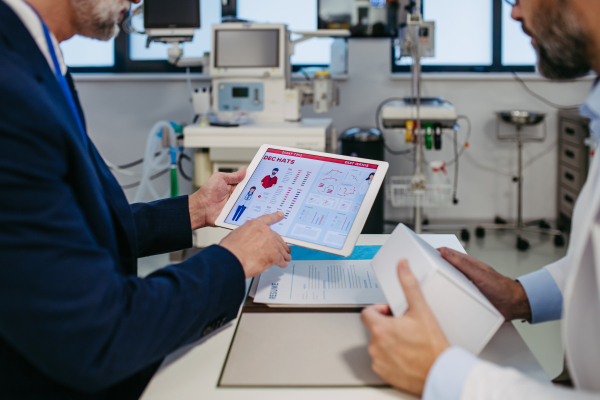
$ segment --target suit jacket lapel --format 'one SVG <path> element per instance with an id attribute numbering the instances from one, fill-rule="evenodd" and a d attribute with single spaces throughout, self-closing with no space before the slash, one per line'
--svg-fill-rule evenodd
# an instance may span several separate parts
<path id="1" fill-rule="evenodd" d="M 66 76 L 67 81 L 72 95 L 75 102 L 76 107 L 86 135 L 87 135 L 87 128 L 85 118 L 80 102 L 78 95 L 78 93 L 75 87 L 70 70 L 68 70 Z"/>
<path id="2" fill-rule="evenodd" d="M 129 254 L 132 258 L 134 270 L 128 272 L 135 272 L 135 261 L 137 258 L 137 234 L 133 217 L 130 206 L 120 186 L 95 147 L 88 136 L 89 154 L 96 168 L 100 175 L 102 188 L 104 192 L 104 196 L 109 204 L 115 216 L 126 235 L 131 250 Z M 66 77 L 78 112 L 87 135 L 87 129 L 84 115 L 74 83 L 69 71 Z"/>
<path id="3" fill-rule="evenodd" d="M 78 142 L 83 143 L 76 120 L 62 91 L 54 74 L 50 68 L 47 60 L 41 52 L 37 44 L 18 16 L 14 13 L 12 9 L 2 1 L 0 1 L 0 20 L 2 20 L 2 24 L 0 24 L 0 36 L 14 52 L 17 56 L 23 59 L 23 64 L 25 68 L 30 68 L 32 73 L 40 83 L 43 83 L 42 87 L 49 91 L 53 99 L 55 99 L 55 106 L 61 109 L 66 117 L 61 122 L 67 127 L 66 131 L 77 139 Z"/>
<path id="4" fill-rule="evenodd" d="M 76 142 L 81 144 L 80 148 L 82 152 L 86 153 L 97 173 L 100 180 L 99 184 L 104 193 L 104 197 L 122 228 L 128 240 L 133 264 L 124 267 L 135 268 L 135 259 L 137 259 L 137 234 L 135 228 L 135 222 L 129 205 L 120 187 L 91 142 L 88 149 L 84 146 L 83 139 L 76 120 L 55 76 L 31 35 L 20 19 L 9 6 L 0 0 L 0 40 L 4 41 L 9 49 L 13 50 L 16 56 L 22 58 L 23 68 L 30 69 L 32 75 L 42 84 L 41 89 L 49 91 L 50 96 L 55 100 L 55 105 L 61 112 L 61 122 L 65 127 L 65 131 L 74 138 Z M 71 75 L 67 73 L 67 79 L 79 114 L 85 130 L 85 119 Z"/>

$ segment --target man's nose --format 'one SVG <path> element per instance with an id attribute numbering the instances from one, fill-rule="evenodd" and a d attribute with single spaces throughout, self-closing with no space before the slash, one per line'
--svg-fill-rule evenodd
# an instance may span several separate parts
<path id="1" fill-rule="evenodd" d="M 512 7 L 511 14 L 511 18 L 516 21 L 523 23 L 523 16 L 521 7 L 519 3 L 518 3 Z"/>

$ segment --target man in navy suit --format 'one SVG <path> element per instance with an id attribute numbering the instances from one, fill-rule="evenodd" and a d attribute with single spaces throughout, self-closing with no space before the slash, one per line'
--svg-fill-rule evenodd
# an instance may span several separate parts
<path id="1" fill-rule="evenodd" d="M 238 182 L 244 178 L 245 170 L 232 174 L 215 174 L 196 194 L 145 204 L 130 204 L 86 133 L 85 122 L 70 75 L 64 65 L 58 43 L 77 34 L 105 40 L 117 34 L 117 24 L 135 0 L 1 0 L 0 5 L 0 399 L 100 399 L 138 398 L 165 355 L 181 346 L 197 340 L 236 317 L 244 295 L 245 279 L 258 274 L 272 265 L 287 266 L 290 249 L 269 225 L 284 218 L 279 214 L 266 215 L 235 230 L 217 246 L 211 246 L 185 262 L 163 268 L 143 279 L 137 277 L 137 258 L 192 247 L 192 230 L 212 225 Z"/>

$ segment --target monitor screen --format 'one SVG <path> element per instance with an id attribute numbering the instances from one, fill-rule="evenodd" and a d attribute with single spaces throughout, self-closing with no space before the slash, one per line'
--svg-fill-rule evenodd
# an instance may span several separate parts
<path id="1" fill-rule="evenodd" d="M 306 154 L 288 152 L 276 149 L 268 149 L 225 220 L 228 224 L 239 225 L 265 214 L 282 211 L 286 217 L 280 222 L 272 226 L 273 230 L 285 237 L 323 245 L 337 249 L 342 248 L 376 172 L 377 165 Z"/>
<path id="2" fill-rule="evenodd" d="M 262 30 L 215 30 L 215 68 L 272 68 L 279 67 L 279 29 L 266 29 Z"/>
<path id="3" fill-rule="evenodd" d="M 232 97 L 237 98 L 247 98 L 249 95 L 249 88 L 247 87 L 233 87 L 232 90 Z"/>
<path id="4" fill-rule="evenodd" d="M 200 28 L 200 0 L 171 0 L 167 1 L 161 0 L 144 0 L 144 28 Z"/>

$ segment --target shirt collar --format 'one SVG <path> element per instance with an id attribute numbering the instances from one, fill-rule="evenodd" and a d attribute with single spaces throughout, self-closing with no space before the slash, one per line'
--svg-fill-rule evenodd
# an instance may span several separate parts
<path id="1" fill-rule="evenodd" d="M 579 107 L 579 111 L 582 116 L 590 119 L 590 129 L 595 138 L 597 142 L 600 142 L 600 85 L 598 79 L 597 79 L 588 97 L 584 103 Z"/>

